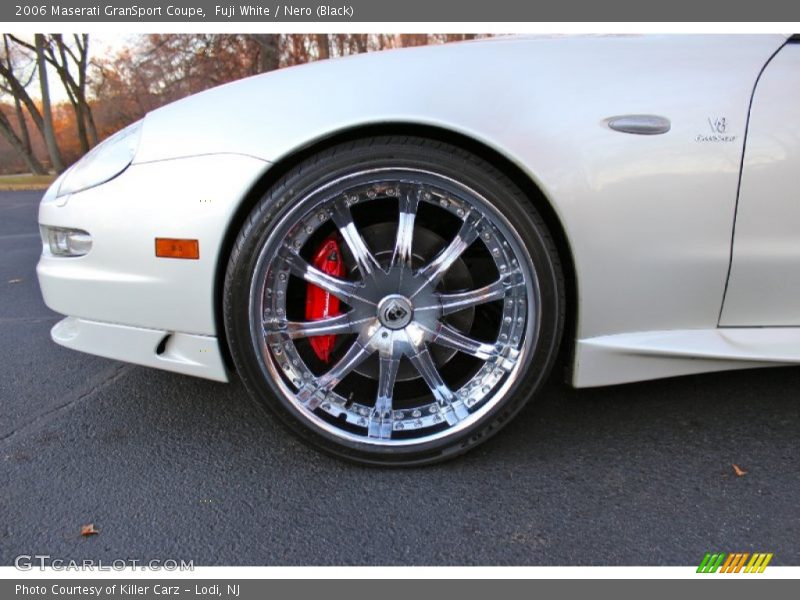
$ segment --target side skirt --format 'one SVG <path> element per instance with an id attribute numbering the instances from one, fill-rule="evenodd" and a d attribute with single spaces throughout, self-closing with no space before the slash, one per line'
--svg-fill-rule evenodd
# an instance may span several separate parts
<path id="1" fill-rule="evenodd" d="M 575 387 L 588 387 L 617 384 L 706 372 L 773 366 L 800 364 L 800 327 L 772 328 L 724 328 L 689 330 L 651 331 L 611 335 L 577 340 L 572 383 Z"/>

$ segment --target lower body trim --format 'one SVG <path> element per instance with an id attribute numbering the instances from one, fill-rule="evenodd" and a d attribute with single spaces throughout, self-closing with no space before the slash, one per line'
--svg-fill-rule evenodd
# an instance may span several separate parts
<path id="1" fill-rule="evenodd" d="M 57 343 L 68 348 L 112 359 L 227 383 L 228 375 L 216 337 L 172 332 L 93 321 L 67 316 L 52 328 L 51 337 Z"/>

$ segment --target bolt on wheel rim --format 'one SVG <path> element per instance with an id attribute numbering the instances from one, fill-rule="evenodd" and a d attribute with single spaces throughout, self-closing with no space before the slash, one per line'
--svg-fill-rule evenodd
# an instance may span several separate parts
<path id="1" fill-rule="evenodd" d="M 384 446 L 420 444 L 453 435 L 478 421 L 503 399 L 520 375 L 522 366 L 537 341 L 539 315 L 538 281 L 530 259 L 514 227 L 480 194 L 453 179 L 424 170 L 385 168 L 356 173 L 324 185 L 297 200 L 275 226 L 260 251 L 251 286 L 249 311 L 252 335 L 262 369 L 295 413 L 334 439 Z M 310 283 L 323 289 L 346 305 L 343 313 L 311 322 L 297 315 L 298 291 Z M 308 249 L 327 235 L 337 235 L 351 269 L 346 278 L 332 277 L 311 265 Z M 308 351 L 308 338 L 321 335 L 337 335 L 337 348 L 330 364 L 320 364 Z M 427 257 L 416 254 L 415 234 L 432 235 L 449 223 L 443 246 Z M 393 226 L 394 239 L 366 244 L 364 218 L 376 218 Z M 448 289 L 448 272 L 468 267 L 471 278 L 484 278 L 467 288 Z M 411 375 L 397 378 L 400 370 Z"/>

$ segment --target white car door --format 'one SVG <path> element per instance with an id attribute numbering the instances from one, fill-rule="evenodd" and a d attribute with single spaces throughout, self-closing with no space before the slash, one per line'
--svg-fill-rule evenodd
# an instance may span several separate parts
<path id="1" fill-rule="evenodd" d="M 752 102 L 745 146 L 733 242 L 730 274 L 719 326 L 800 326 L 800 40 L 795 36 L 774 57 L 764 69 L 757 84 Z M 709 125 L 723 130 L 717 134 L 724 135 L 724 121 Z"/>

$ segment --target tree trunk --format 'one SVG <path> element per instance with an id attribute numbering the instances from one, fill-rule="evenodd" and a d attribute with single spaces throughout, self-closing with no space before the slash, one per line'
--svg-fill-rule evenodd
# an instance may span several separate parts
<path id="1" fill-rule="evenodd" d="M 356 48 L 358 53 L 363 53 L 367 52 L 368 48 L 368 34 L 354 34 L 353 38 L 355 41 Z"/>
<path id="2" fill-rule="evenodd" d="M 20 131 L 20 136 L 26 151 L 32 155 L 33 153 L 31 140 L 27 122 L 25 116 L 22 105 L 19 99 L 15 97 L 14 99 L 15 105 L 15 111 Z"/>
<path id="3" fill-rule="evenodd" d="M 318 59 L 326 59 L 330 58 L 330 53 L 329 36 L 326 34 L 316 34 L 316 42 L 318 50 Z"/>
<path id="4" fill-rule="evenodd" d="M 84 97 L 83 101 L 84 103 L 85 115 L 86 123 L 89 139 L 91 146 L 97 145 L 99 139 L 96 125 L 91 107 Z"/>
<path id="5" fill-rule="evenodd" d="M 83 42 L 79 47 L 80 52 L 79 73 L 77 96 L 83 107 L 83 111 L 86 127 L 88 133 L 90 145 L 95 146 L 98 142 L 98 136 L 93 114 L 91 107 L 86 97 L 87 72 L 89 49 L 89 34 L 83 34 L 81 39 L 75 36 L 76 41 Z"/>
<path id="6" fill-rule="evenodd" d="M 89 141 L 87 133 L 86 124 L 83 108 L 79 101 L 75 100 L 73 103 L 73 110 L 75 115 L 77 131 L 82 153 L 85 154 L 89 151 L 90 147 Z"/>
<path id="7" fill-rule="evenodd" d="M 258 68 L 260 73 L 262 73 L 278 69 L 280 65 L 280 47 L 278 34 L 254 34 L 252 37 L 259 46 L 259 55 Z"/>
<path id="8" fill-rule="evenodd" d="M 60 174 L 64 169 L 64 165 L 59 151 L 54 132 L 46 64 L 44 53 L 44 38 L 43 34 L 35 34 L 36 55 L 41 91 L 43 126 L 43 133 L 53 169 Z"/>

